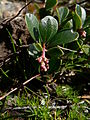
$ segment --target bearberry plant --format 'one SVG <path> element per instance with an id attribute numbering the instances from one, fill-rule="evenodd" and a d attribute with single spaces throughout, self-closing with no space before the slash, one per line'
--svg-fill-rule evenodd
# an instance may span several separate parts
<path id="1" fill-rule="evenodd" d="M 53 7 L 57 4 L 57 1 L 55 0 L 52 2 L 51 3 L 53 4 L 47 4 L 51 1 L 49 0 L 47 0 L 47 1 L 44 8 L 42 9 L 44 9 L 46 13 L 50 13 L 48 15 L 39 20 L 37 18 L 34 14 L 28 13 L 26 14 L 25 19 L 27 27 L 34 41 L 34 43 L 30 45 L 28 50 L 30 55 L 31 55 L 37 60 L 40 65 L 40 71 L 47 71 L 50 73 L 58 70 L 60 66 L 61 62 L 61 56 L 64 56 L 65 53 L 64 50 L 68 50 L 68 46 L 70 48 L 69 51 L 71 51 L 71 53 L 78 52 L 76 53 L 80 53 L 81 51 L 88 55 L 89 55 L 89 52 L 90 46 L 86 44 L 84 44 L 85 39 L 87 35 L 85 29 L 86 31 L 88 27 L 87 23 L 86 25 L 84 24 L 86 19 L 86 12 L 84 8 L 77 4 L 76 5 L 73 11 L 71 8 L 70 10 L 66 7 L 56 7 L 56 9 L 53 9 L 53 12 L 50 12 Z M 71 45 L 71 49 L 70 47 Z"/>
<path id="2" fill-rule="evenodd" d="M 72 5 L 68 7 L 65 7 L 58 3 L 57 0 L 45 0 L 46 2 L 41 9 L 37 7 L 38 11 L 34 11 L 34 14 L 30 13 L 26 13 L 25 17 L 26 25 L 31 36 L 33 40 L 33 43 L 31 40 L 29 45 L 23 46 L 20 38 L 20 46 L 16 46 L 11 35 L 9 31 L 7 30 L 10 36 L 13 47 L 14 54 L 10 54 L 11 58 L 4 59 L 5 64 L 0 68 L 2 73 L 0 77 L 0 87 L 2 87 L 4 91 L 12 90 L 3 96 L 0 95 L 0 118 L 3 120 L 8 119 L 20 119 L 18 118 L 24 119 L 47 120 L 77 120 L 88 120 L 90 117 L 90 109 L 89 107 L 90 103 L 88 99 L 90 99 L 89 91 L 90 85 L 89 81 L 90 71 L 90 16 L 86 17 L 86 12 L 84 8 L 78 4 Z M 32 83 L 28 84 L 29 88 L 25 85 L 30 82 Z M 2 89 L 0 88 L 0 92 L 2 95 Z M 17 94 L 16 90 L 19 90 L 18 95 Z M 66 2 L 65 0 L 60 2 Z M 12 92 L 13 94 L 9 96 Z M 12 88 L 15 86 L 15 89 Z M 31 76 L 36 75 L 33 77 Z"/>

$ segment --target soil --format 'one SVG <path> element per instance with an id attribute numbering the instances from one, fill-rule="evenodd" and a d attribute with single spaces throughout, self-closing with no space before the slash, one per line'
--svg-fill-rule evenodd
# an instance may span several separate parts
<path id="1" fill-rule="evenodd" d="M 3 26 L 2 27 L 0 30 L 0 63 L 3 62 L 3 61 L 8 55 L 12 53 L 12 46 L 11 42 L 10 37 L 8 34 L 7 29 L 6 31 L 6 27 L 12 36 L 14 41 L 14 43 L 17 47 L 20 43 L 19 44 L 19 39 L 23 40 L 22 41 L 22 44 L 25 45 L 28 43 L 29 43 L 30 37 L 30 35 L 26 27 L 24 18 L 22 17 L 17 17 L 17 18 L 10 22 L 11 23 L 6 24 Z"/>

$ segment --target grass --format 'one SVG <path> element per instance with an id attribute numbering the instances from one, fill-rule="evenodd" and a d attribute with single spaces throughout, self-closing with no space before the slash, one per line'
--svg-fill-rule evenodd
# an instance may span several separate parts
<path id="1" fill-rule="evenodd" d="M 43 92 L 38 91 L 35 95 L 34 93 L 35 92 L 29 89 L 31 88 L 25 87 L 24 88 L 23 92 L 21 91 L 19 91 L 17 95 L 15 95 L 7 96 L 5 103 L 1 112 L 0 118 L 4 119 L 11 120 L 18 118 L 19 119 L 21 118 L 27 120 L 67 120 L 88 120 L 90 116 L 89 115 L 89 109 L 88 105 L 90 105 L 84 100 L 80 100 L 77 95 L 77 94 L 70 86 L 66 85 L 60 86 L 62 85 L 58 86 L 57 85 L 56 91 L 54 91 L 55 96 L 50 94 L 47 87 L 45 86 L 44 85 L 45 91 Z"/>

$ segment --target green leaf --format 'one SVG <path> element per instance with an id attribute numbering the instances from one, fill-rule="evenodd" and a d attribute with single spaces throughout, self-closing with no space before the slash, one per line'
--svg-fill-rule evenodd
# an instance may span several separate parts
<path id="1" fill-rule="evenodd" d="M 56 33 L 58 29 L 58 23 L 56 19 L 54 17 L 50 16 L 48 16 L 44 17 L 41 21 L 40 26 L 40 31 L 41 37 L 43 41 L 44 42 L 49 41 Z"/>
<path id="2" fill-rule="evenodd" d="M 77 40 L 77 39 L 79 36 L 77 32 L 73 32 L 72 30 L 66 30 L 64 31 L 59 31 L 53 38 L 49 43 L 49 47 L 58 45 L 63 44 L 69 43 L 74 41 Z"/>
<path id="3" fill-rule="evenodd" d="M 52 7 L 56 5 L 57 1 L 58 0 L 46 0 L 46 4 L 45 8 L 48 10 L 52 8 Z"/>
<path id="4" fill-rule="evenodd" d="M 42 48 L 40 44 L 38 43 L 32 43 L 34 44 L 30 44 L 28 50 L 29 55 L 34 56 L 32 57 L 37 57 L 38 53 L 42 51 Z"/>
<path id="5" fill-rule="evenodd" d="M 77 4 L 75 8 L 75 12 L 73 17 L 74 23 L 74 30 L 76 30 L 81 29 L 86 19 L 86 13 L 85 9 L 81 7 L 81 6 Z"/>
<path id="6" fill-rule="evenodd" d="M 2 101 L 0 101 L 0 106 L 3 105 Z"/>
<path id="7" fill-rule="evenodd" d="M 90 29 L 90 16 L 88 16 L 85 21 L 84 26 L 84 28 L 89 27 Z"/>
<path id="8" fill-rule="evenodd" d="M 76 10 L 73 16 L 73 20 L 74 30 L 77 31 L 77 30 L 82 28 L 82 22 L 80 17 L 77 13 Z"/>
<path id="9" fill-rule="evenodd" d="M 60 24 L 65 20 L 69 13 L 69 9 L 66 7 L 59 7 L 61 8 L 57 9 L 58 13 L 59 24 Z"/>
<path id="10" fill-rule="evenodd" d="M 90 39 L 89 35 L 90 37 L 90 27 L 86 28 L 85 30 L 87 37 L 89 37 Z"/>
<path id="11" fill-rule="evenodd" d="M 73 28 L 73 25 L 72 20 L 70 20 L 64 25 L 63 29 L 69 29 Z"/>
<path id="12" fill-rule="evenodd" d="M 58 70 L 60 66 L 60 59 L 53 57 L 50 59 L 50 61 L 49 65 L 50 69 L 48 71 L 49 74 L 54 72 L 58 71 Z"/>
<path id="13" fill-rule="evenodd" d="M 53 47 L 49 49 L 48 49 L 47 53 L 51 58 L 52 56 L 57 58 L 58 57 L 59 57 L 65 53 L 60 49 L 57 47 Z"/>
<path id="14" fill-rule="evenodd" d="M 39 38 L 39 34 L 40 36 L 39 31 L 39 23 L 36 17 L 37 16 L 32 15 L 34 14 L 27 13 L 25 17 L 26 24 L 28 29 L 30 33 L 30 34 L 34 40 L 38 40 Z"/>
<path id="15" fill-rule="evenodd" d="M 82 48 L 83 52 L 87 55 L 90 55 L 90 46 L 86 44 L 87 45 L 83 45 Z"/>
<path id="16" fill-rule="evenodd" d="M 77 4 L 75 8 L 76 13 L 80 16 L 82 22 L 82 26 L 83 25 L 86 19 L 86 12 L 84 8 Z"/>
<path id="17" fill-rule="evenodd" d="M 37 51 L 39 51 L 39 52 L 43 50 L 41 44 L 39 43 L 33 43 L 33 44 Z"/>
<path id="18" fill-rule="evenodd" d="M 46 10 L 46 8 L 40 8 L 39 11 L 40 19 L 45 18 L 43 17 L 47 16 L 51 14 L 51 11 L 50 10 Z"/>
<path id="19" fill-rule="evenodd" d="M 16 49 L 13 38 L 11 34 L 7 28 L 6 29 L 10 37 L 13 48 L 14 53 L 16 53 Z"/>

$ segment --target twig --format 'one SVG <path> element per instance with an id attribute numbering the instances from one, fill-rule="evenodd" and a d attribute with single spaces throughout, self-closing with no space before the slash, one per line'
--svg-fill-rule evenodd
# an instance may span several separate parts
<path id="1" fill-rule="evenodd" d="M 26 4 L 26 5 L 22 7 L 16 15 L 8 20 L 6 19 L 1 22 L 0 25 L 3 24 L 3 25 L 11 21 L 17 17 L 21 12 L 21 11 L 27 7 L 31 2 L 34 2 L 32 0 L 31 1 Z M 3 23 L 4 22 L 6 23 Z"/>
<path id="2" fill-rule="evenodd" d="M 25 106 L 27 107 L 16 107 L 14 108 L 10 107 L 4 110 L 11 110 L 15 111 L 20 110 L 18 111 L 23 110 L 28 110 L 26 109 L 32 110 L 37 108 L 37 106 L 32 106 L 34 107 L 30 106 Z M 67 105 L 63 105 L 61 106 L 48 106 L 48 109 L 52 109 L 50 110 L 55 109 L 63 109 L 67 108 Z M 43 106 L 38 106 L 40 108 Z"/>
<path id="3" fill-rule="evenodd" d="M 77 4 L 81 5 L 82 4 L 89 1 L 86 0 L 84 0 L 77 3 Z"/>
<path id="4" fill-rule="evenodd" d="M 86 95 L 82 96 L 78 96 L 78 98 L 85 99 L 90 99 L 90 95 Z"/>
<path id="5" fill-rule="evenodd" d="M 25 45 L 19 46 L 19 48 L 27 48 L 31 45 L 29 44 Z"/>
<path id="6" fill-rule="evenodd" d="M 36 75 L 27 80 L 19 87 L 17 87 L 12 90 L 1 97 L 0 96 L 0 100 L 4 99 L 6 97 L 17 90 L 24 86 L 32 80 L 38 77 L 39 76 L 41 75 L 39 74 Z"/>

